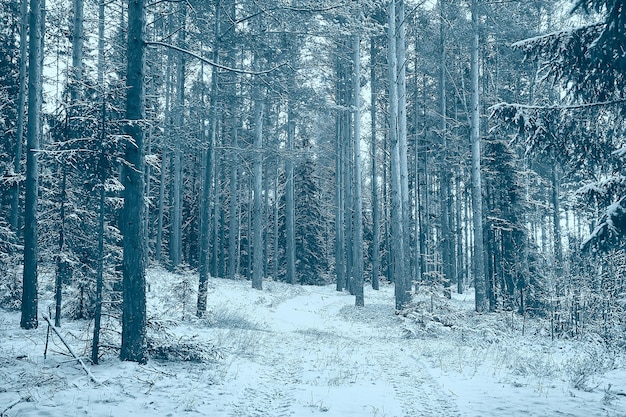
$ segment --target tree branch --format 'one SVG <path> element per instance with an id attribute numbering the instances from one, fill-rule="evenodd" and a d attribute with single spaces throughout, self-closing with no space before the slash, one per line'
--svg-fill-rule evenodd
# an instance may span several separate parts
<path id="1" fill-rule="evenodd" d="M 554 110 L 574 110 L 598 107 L 608 106 L 618 104 L 626 103 L 626 98 L 622 99 L 619 99 L 601 102 L 585 103 L 574 105 L 559 105 L 547 106 L 531 105 L 527 105 L 516 103 L 501 103 L 494 105 L 489 108 L 490 111 L 494 112 L 500 109 L 510 107 L 521 109 L 534 110 L 543 110 L 547 111 Z"/>
<path id="2" fill-rule="evenodd" d="M 144 43 L 148 46 L 159 46 L 167 48 L 186 54 L 195 58 L 215 68 L 222 69 L 222 70 L 241 74 L 254 75 L 261 75 L 265 74 L 270 73 L 285 65 L 284 63 L 269 69 L 261 71 L 250 71 L 242 69 L 228 67 L 212 61 L 186 49 L 178 47 L 174 45 L 169 44 L 157 41 L 149 41 Z"/>

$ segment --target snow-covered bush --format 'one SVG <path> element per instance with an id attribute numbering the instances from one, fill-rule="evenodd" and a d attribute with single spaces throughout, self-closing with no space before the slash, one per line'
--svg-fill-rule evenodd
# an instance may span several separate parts
<path id="1" fill-rule="evenodd" d="M 21 267 L 16 266 L 20 264 L 18 258 L 20 253 L 15 235 L 6 223 L 0 221 L 0 307 L 11 309 L 18 309 L 21 304 L 22 285 L 21 276 Z"/>

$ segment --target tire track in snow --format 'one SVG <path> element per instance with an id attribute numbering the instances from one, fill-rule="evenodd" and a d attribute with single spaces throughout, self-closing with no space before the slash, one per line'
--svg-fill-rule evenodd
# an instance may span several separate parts
<path id="1" fill-rule="evenodd" d="M 262 356 L 258 356 L 254 359 L 259 366 L 252 378 L 247 378 L 245 387 L 238 395 L 236 399 L 232 404 L 232 408 L 229 414 L 232 417 L 265 417 L 269 416 L 282 417 L 289 417 L 295 415 L 291 409 L 294 402 L 294 391 L 302 369 L 295 363 L 283 357 L 279 357 L 271 339 L 275 339 L 276 335 L 264 336 L 265 340 L 263 344 L 267 349 Z"/>
<path id="2" fill-rule="evenodd" d="M 452 417 L 460 415 L 455 401 L 448 397 L 411 350 L 409 341 L 401 337 L 401 322 L 393 316 L 393 308 L 386 305 L 387 300 L 358 309 L 350 305 L 350 298 L 342 295 L 330 296 L 314 288 L 308 293 L 283 300 L 271 310 L 275 313 L 266 318 L 269 331 L 259 341 L 259 354 L 252 358 L 251 368 L 239 377 L 243 386 L 231 404 L 229 417 L 257 417 L 265 416 L 288 417 L 298 415 L 307 407 L 311 407 L 319 401 L 329 415 L 338 415 L 341 406 L 368 415 L 369 409 L 358 409 L 358 407 L 384 407 L 383 413 L 390 417 L 411 417 L 443 415 Z M 333 402 L 338 397 L 332 393 L 353 391 L 376 384 L 376 398 L 349 399 L 350 402 Z"/>

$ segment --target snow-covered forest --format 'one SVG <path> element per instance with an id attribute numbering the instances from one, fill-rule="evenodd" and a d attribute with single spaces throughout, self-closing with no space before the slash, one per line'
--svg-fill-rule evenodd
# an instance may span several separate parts
<path id="1" fill-rule="evenodd" d="M 626 405 L 626 130 L 626 3 L 622 0 L 164 0 L 0 0 L 0 295 L 0 416 L 151 415 L 284 416 L 483 416 L 522 415 L 623 416 Z"/>

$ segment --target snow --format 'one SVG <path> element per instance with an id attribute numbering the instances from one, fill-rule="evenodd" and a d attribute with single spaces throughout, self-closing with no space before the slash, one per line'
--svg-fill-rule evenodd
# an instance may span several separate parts
<path id="1" fill-rule="evenodd" d="M 193 316 L 195 275 L 174 275 L 159 269 L 151 269 L 147 277 L 150 284 L 148 311 L 150 317 L 168 325 L 171 339 L 201 341 L 214 347 L 216 355 L 203 363 L 152 360 L 146 365 L 118 361 L 112 350 L 91 370 L 102 385 L 93 384 L 82 369 L 66 355 L 60 341 L 53 338 L 46 360 L 43 356 L 46 328 L 42 320 L 37 330 L 19 330 L 19 313 L 0 310 L 0 413 L 14 403 L 5 416 L 196 416 L 400 416 L 549 416 L 626 416 L 626 372 L 622 353 L 612 352 L 594 340 L 552 340 L 545 322 L 523 318 L 509 313 L 475 314 L 471 295 L 454 295 L 451 301 L 423 293 L 417 300 L 417 308 L 405 316 L 393 314 L 393 286 L 384 283 L 378 292 L 365 288 L 366 307 L 354 308 L 354 298 L 331 287 L 305 287 L 265 281 L 263 291 L 252 290 L 249 282 L 214 279 L 210 281 L 208 318 L 199 320 Z M 76 351 L 87 355 L 90 330 L 88 321 L 65 322 L 61 332 Z"/>

